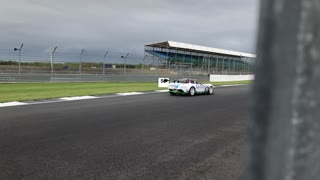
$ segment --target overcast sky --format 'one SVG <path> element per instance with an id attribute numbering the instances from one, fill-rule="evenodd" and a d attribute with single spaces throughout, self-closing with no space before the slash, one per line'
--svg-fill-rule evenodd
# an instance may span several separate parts
<path id="1" fill-rule="evenodd" d="M 156 0 L 34 0 L 1 0 L 0 13 L 0 48 L 11 48 L 24 42 L 26 48 L 42 51 L 48 49 L 48 47 L 57 45 L 59 49 L 70 50 L 76 50 L 84 48 L 93 51 L 103 51 L 106 49 L 119 52 L 130 52 L 143 53 L 143 44 L 169 40 L 239 51 L 253 53 L 255 53 L 255 42 L 258 8 L 258 0 Z"/>

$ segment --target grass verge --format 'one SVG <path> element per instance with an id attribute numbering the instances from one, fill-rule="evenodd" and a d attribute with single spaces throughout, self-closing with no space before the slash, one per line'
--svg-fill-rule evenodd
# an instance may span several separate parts
<path id="1" fill-rule="evenodd" d="M 157 83 L 138 83 L 132 82 L 120 83 L 107 82 L 109 83 L 102 82 L 98 82 L 86 83 L 82 82 L 80 83 L 26 83 L 0 84 L 0 102 L 19 101 L 34 100 L 55 98 L 73 96 L 93 95 L 104 94 L 109 94 L 125 92 L 146 91 L 156 90 L 160 88 L 157 87 Z"/>
<path id="2" fill-rule="evenodd" d="M 228 85 L 243 84 L 249 84 L 253 82 L 252 80 L 248 80 L 244 81 L 237 81 L 223 82 L 211 82 L 211 84 L 213 84 L 215 86 Z"/>
<path id="3" fill-rule="evenodd" d="M 34 100 L 55 98 L 73 96 L 95 95 L 102 94 L 109 94 L 125 92 L 148 91 L 156 90 L 161 89 L 167 89 L 165 88 L 158 88 L 156 83 L 142 82 L 83 82 L 79 83 L 16 83 L 0 84 L 0 102 L 21 101 Z M 241 84 L 247 84 L 251 82 L 247 81 L 239 81 L 235 82 L 213 83 L 216 86 L 220 85 Z"/>

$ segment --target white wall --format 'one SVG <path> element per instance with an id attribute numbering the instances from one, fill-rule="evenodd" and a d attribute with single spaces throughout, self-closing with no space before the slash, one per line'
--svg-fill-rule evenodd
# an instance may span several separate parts
<path id="1" fill-rule="evenodd" d="M 210 82 L 217 82 L 234 81 L 239 81 L 252 80 L 254 79 L 254 75 L 210 75 Z"/>

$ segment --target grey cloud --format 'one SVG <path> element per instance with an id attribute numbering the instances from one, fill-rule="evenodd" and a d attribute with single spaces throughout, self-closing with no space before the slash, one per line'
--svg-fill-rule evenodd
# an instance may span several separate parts
<path id="1" fill-rule="evenodd" d="M 96 51 L 108 49 L 115 51 L 124 51 L 143 52 L 143 44 L 160 41 L 171 40 L 228 49 L 254 53 L 256 24 L 257 16 L 257 8 L 258 4 L 257 0 L 244 0 L 240 1 L 230 0 L 221 1 L 215 0 L 203 0 L 199 1 L 189 0 L 181 0 L 177 1 L 169 0 L 137 0 L 133 1 L 115 0 L 93 0 L 89 1 L 79 0 L 70 0 L 66 1 L 62 0 L 51 1 L 45 0 L 12 0 L 1 4 L 0 10 L 0 25 L 1 29 L 0 38 L 1 39 L 0 48 L 11 48 L 12 44 L 23 42 L 31 48 L 35 49 L 44 50 L 51 46 L 57 45 L 69 49 L 76 49 L 87 48 Z"/>

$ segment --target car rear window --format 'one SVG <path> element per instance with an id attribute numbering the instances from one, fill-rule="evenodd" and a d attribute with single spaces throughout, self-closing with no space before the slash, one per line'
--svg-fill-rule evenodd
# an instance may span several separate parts
<path id="1" fill-rule="evenodd" d="M 174 81 L 174 83 L 189 83 L 189 81 L 181 81 L 178 80 Z"/>

